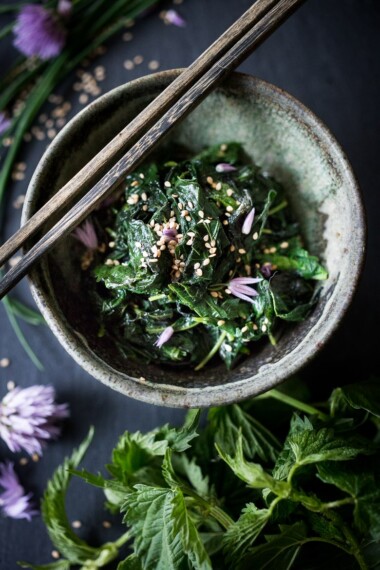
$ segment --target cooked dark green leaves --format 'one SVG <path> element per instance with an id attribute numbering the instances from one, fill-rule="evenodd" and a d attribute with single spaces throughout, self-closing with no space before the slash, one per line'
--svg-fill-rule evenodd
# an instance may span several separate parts
<path id="1" fill-rule="evenodd" d="M 197 156 L 184 162 L 146 165 L 127 177 L 124 194 L 107 212 L 98 212 L 99 224 L 106 218 L 112 247 L 108 248 L 105 259 L 94 270 L 102 300 L 102 328 L 116 340 L 121 349 L 128 357 L 179 365 L 192 365 L 197 369 L 203 367 L 217 352 L 229 369 L 242 357 L 250 353 L 251 342 L 272 334 L 278 320 L 300 321 L 305 319 L 317 300 L 313 281 L 325 279 L 328 275 L 317 258 L 304 249 L 297 225 L 291 215 L 283 188 L 272 178 L 264 175 L 246 156 L 240 143 L 228 143 L 207 149 Z"/>

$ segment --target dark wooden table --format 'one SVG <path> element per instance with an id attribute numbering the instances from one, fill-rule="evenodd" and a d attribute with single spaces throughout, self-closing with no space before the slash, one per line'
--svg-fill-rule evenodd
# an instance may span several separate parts
<path id="1" fill-rule="evenodd" d="M 379 0 L 308 0 L 305 5 L 242 65 L 241 70 L 265 79 L 287 90 L 312 109 L 330 128 L 344 148 L 354 168 L 363 192 L 368 215 L 369 231 L 367 262 L 359 290 L 349 315 L 330 343 L 304 373 L 313 390 L 324 392 L 334 384 L 365 379 L 372 373 L 379 372 L 378 355 L 378 336 L 380 276 L 379 263 L 380 240 L 379 223 L 379 91 L 380 13 Z M 70 402 L 71 418 L 65 423 L 62 439 L 48 446 L 43 457 L 37 462 L 30 461 L 26 466 L 19 466 L 20 455 L 14 460 L 22 482 L 39 498 L 52 471 L 83 437 L 92 423 L 96 429 L 95 439 L 84 464 L 91 470 L 102 469 L 117 438 L 125 430 L 148 430 L 164 422 L 179 423 L 184 415 L 181 411 L 155 407 L 127 399 L 96 382 L 68 356 L 47 327 L 23 327 L 31 345 L 44 364 L 44 371 L 38 371 L 25 355 L 8 323 L 4 310 L 0 306 L 0 358 L 10 358 L 11 366 L 0 369 L 0 397 L 4 395 L 9 379 L 24 387 L 37 383 L 55 385 L 59 401 Z M 91 64 L 89 70 L 100 64 L 106 68 L 106 78 L 101 84 L 102 92 L 135 78 L 152 72 L 152 61 L 158 61 L 160 70 L 186 66 L 251 4 L 251 0 L 185 0 L 177 9 L 187 21 L 186 29 L 164 25 L 156 10 L 127 31 L 134 35 L 132 41 L 124 41 L 121 36 L 107 45 L 107 51 Z M 52 548 L 40 518 L 35 518 L 32 523 L 1 518 L 0 523 L 0 570 L 14 570 L 18 559 L 44 564 L 50 561 Z M 79 533 L 91 543 L 112 540 L 121 528 L 118 521 L 102 512 L 103 493 L 75 481 L 68 498 L 69 518 L 83 522 Z M 20 159 L 27 162 L 26 179 L 11 184 L 3 237 L 17 229 L 21 212 L 12 205 L 18 195 L 25 193 L 28 181 L 46 146 L 46 141 L 35 141 L 25 145 Z M 59 91 L 72 104 L 71 117 L 83 107 L 77 92 L 73 90 L 74 76 Z M 17 297 L 32 304 L 28 288 L 24 282 L 17 290 Z M 11 46 L 2 46 L 0 53 L 0 62 L 16 54 Z M 127 70 L 123 63 L 141 55 L 144 61 Z M 0 459 L 12 458 L 12 454 L 1 444 Z M 112 521 L 112 527 L 106 530 L 101 523 L 106 519 Z"/>

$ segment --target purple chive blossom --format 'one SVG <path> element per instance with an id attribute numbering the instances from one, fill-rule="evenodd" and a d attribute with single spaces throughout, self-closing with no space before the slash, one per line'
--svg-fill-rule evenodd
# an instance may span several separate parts
<path id="1" fill-rule="evenodd" d="M 236 167 L 228 163 L 218 163 L 215 168 L 216 172 L 221 173 L 226 173 L 236 171 Z"/>
<path id="2" fill-rule="evenodd" d="M 96 250 L 98 247 L 98 240 L 94 226 L 90 219 L 86 219 L 86 220 L 82 225 L 77 227 L 72 233 L 72 236 L 82 243 L 88 250 Z"/>
<path id="3" fill-rule="evenodd" d="M 228 287 L 232 295 L 249 302 L 253 302 L 252 297 L 257 296 L 258 292 L 254 289 L 248 286 L 250 284 L 254 284 L 260 282 L 262 278 L 244 277 L 238 277 L 233 279 L 229 282 Z"/>
<path id="4" fill-rule="evenodd" d="M 155 343 L 155 347 L 161 348 L 172 336 L 174 332 L 174 331 L 173 327 L 169 326 L 164 329 L 164 330 L 160 335 Z"/>
<path id="5" fill-rule="evenodd" d="M 34 509 L 30 501 L 32 494 L 26 494 L 24 489 L 21 485 L 19 480 L 14 470 L 13 463 L 9 462 L 0 465 L 0 486 L 5 490 L 0 493 L 0 507 L 4 515 L 16 519 L 26 519 L 30 521 L 32 517 L 39 512 L 35 509 Z"/>
<path id="6" fill-rule="evenodd" d="M 242 229 L 242 233 L 246 235 L 250 233 L 253 223 L 255 215 L 255 208 L 252 208 L 250 212 L 247 215 L 243 223 Z"/>
<path id="7" fill-rule="evenodd" d="M 174 228 L 167 228 L 162 231 L 162 235 L 167 241 L 176 240 L 177 238 L 177 230 Z"/>
<path id="8" fill-rule="evenodd" d="M 167 24 L 171 24 L 176 26 L 179 27 L 186 27 L 186 21 L 179 15 L 177 11 L 173 9 L 168 9 L 164 14 L 164 20 Z"/>
<path id="9" fill-rule="evenodd" d="M 6 131 L 7 131 L 11 124 L 11 120 L 2 112 L 0 112 L 0 135 L 1 135 Z"/>
<path id="10" fill-rule="evenodd" d="M 65 45 L 66 37 L 66 30 L 59 15 L 51 11 L 40 5 L 32 4 L 28 4 L 21 9 L 17 17 L 15 25 L 13 29 L 15 35 L 14 46 L 27 57 L 37 56 L 42 60 L 47 60 L 59 55 Z"/>
<path id="11" fill-rule="evenodd" d="M 16 388 L 7 393 L 0 403 L 0 436 L 12 452 L 17 452 L 24 450 L 31 455 L 35 453 L 42 454 L 42 448 L 46 441 L 57 438 L 60 433 L 58 422 L 69 415 L 67 404 L 58 404 L 54 403 L 55 392 L 52 386 L 35 385 L 24 389 Z"/>

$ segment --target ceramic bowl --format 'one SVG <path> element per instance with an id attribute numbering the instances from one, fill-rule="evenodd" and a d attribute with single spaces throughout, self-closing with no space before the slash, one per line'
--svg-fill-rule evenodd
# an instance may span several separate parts
<path id="1" fill-rule="evenodd" d="M 61 241 L 32 272 L 30 277 L 32 293 L 50 328 L 66 350 L 93 377 L 123 394 L 149 403 L 174 407 L 200 407 L 220 405 L 238 401 L 265 391 L 277 385 L 314 357 L 332 334 L 341 320 L 352 298 L 362 266 L 365 235 L 365 226 L 361 197 L 349 163 L 337 142 L 321 121 L 306 107 L 282 90 L 254 77 L 234 73 L 171 133 L 169 140 L 187 147 L 196 153 L 206 146 L 233 140 L 243 143 L 245 150 L 261 167 L 279 180 L 286 188 L 291 205 L 300 222 L 304 238 L 311 252 L 320 256 L 329 273 L 329 279 L 322 283 L 318 305 L 305 322 L 290 326 L 285 330 L 276 347 L 267 344 L 230 372 L 221 364 L 200 371 L 168 369 L 124 359 L 107 339 L 98 337 L 98 326 L 89 303 L 73 238 L 69 236 Z M 147 76 L 118 87 L 99 98 L 72 119 L 46 151 L 35 172 L 28 189 L 23 214 L 24 222 L 157 95 L 179 74 L 179 69 Z"/>

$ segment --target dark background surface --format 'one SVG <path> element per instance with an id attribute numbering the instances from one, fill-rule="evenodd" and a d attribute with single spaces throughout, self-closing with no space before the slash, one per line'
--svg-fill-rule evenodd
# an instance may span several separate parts
<path id="1" fill-rule="evenodd" d="M 334 384 L 365 379 L 372 373 L 378 373 L 378 335 L 380 276 L 379 265 L 379 154 L 378 135 L 380 123 L 379 100 L 380 0 L 309 0 L 241 66 L 241 70 L 265 79 L 285 89 L 312 109 L 330 128 L 347 153 L 362 188 L 368 215 L 369 235 L 366 267 L 351 311 L 328 345 L 305 371 L 304 377 L 315 393 L 324 392 Z M 9 379 L 24 387 L 37 383 L 54 384 L 60 402 L 69 402 L 72 417 L 65 423 L 62 439 L 48 446 L 43 457 L 37 462 L 30 461 L 26 466 L 17 465 L 21 456 L 16 457 L 16 467 L 23 484 L 39 498 L 52 471 L 84 436 L 90 424 L 96 427 L 95 439 L 85 462 L 86 467 L 95 471 L 102 469 L 118 436 L 125 430 L 148 430 L 164 422 L 180 423 L 183 411 L 155 407 L 131 400 L 103 386 L 88 375 L 68 356 L 47 327 L 23 327 L 30 343 L 44 364 L 44 371 L 38 371 L 25 355 L 8 323 L 4 310 L 0 305 L 0 358 L 10 358 L 11 366 L 0 369 L 0 396 L 4 396 Z M 251 4 L 250 0 L 186 0 L 177 9 L 188 23 L 184 29 L 164 25 L 156 9 L 131 29 L 133 40 L 127 43 L 120 37 L 107 44 L 107 52 L 95 60 L 90 69 L 97 65 L 106 66 L 106 79 L 102 83 L 102 92 L 149 72 L 148 61 L 159 60 L 161 70 L 188 65 Z M 1 518 L 0 523 L 0 570 L 14 570 L 17 560 L 45 563 L 51 561 L 52 547 L 39 517 L 31 523 Z M 90 489 L 75 480 L 68 499 L 70 520 L 80 520 L 83 524 L 78 533 L 91 543 L 112 540 L 121 528 L 117 520 L 102 512 L 103 499 L 100 491 Z M 10 185 L 5 231 L 8 236 L 19 225 L 20 211 L 11 206 L 15 198 L 26 191 L 27 183 L 47 143 L 35 141 L 26 145 L 20 158 L 28 164 L 25 181 Z M 73 105 L 70 117 L 82 107 L 72 87 L 74 75 L 60 91 Z M 144 62 L 128 72 L 122 63 L 136 55 L 143 55 Z M 1 67 L 16 53 L 11 46 L 3 45 L 0 49 Z M 15 295 L 33 304 L 26 284 L 21 284 Z M 13 457 L 0 442 L 0 459 Z M 112 521 L 112 528 L 104 529 L 101 522 L 106 519 Z"/>

